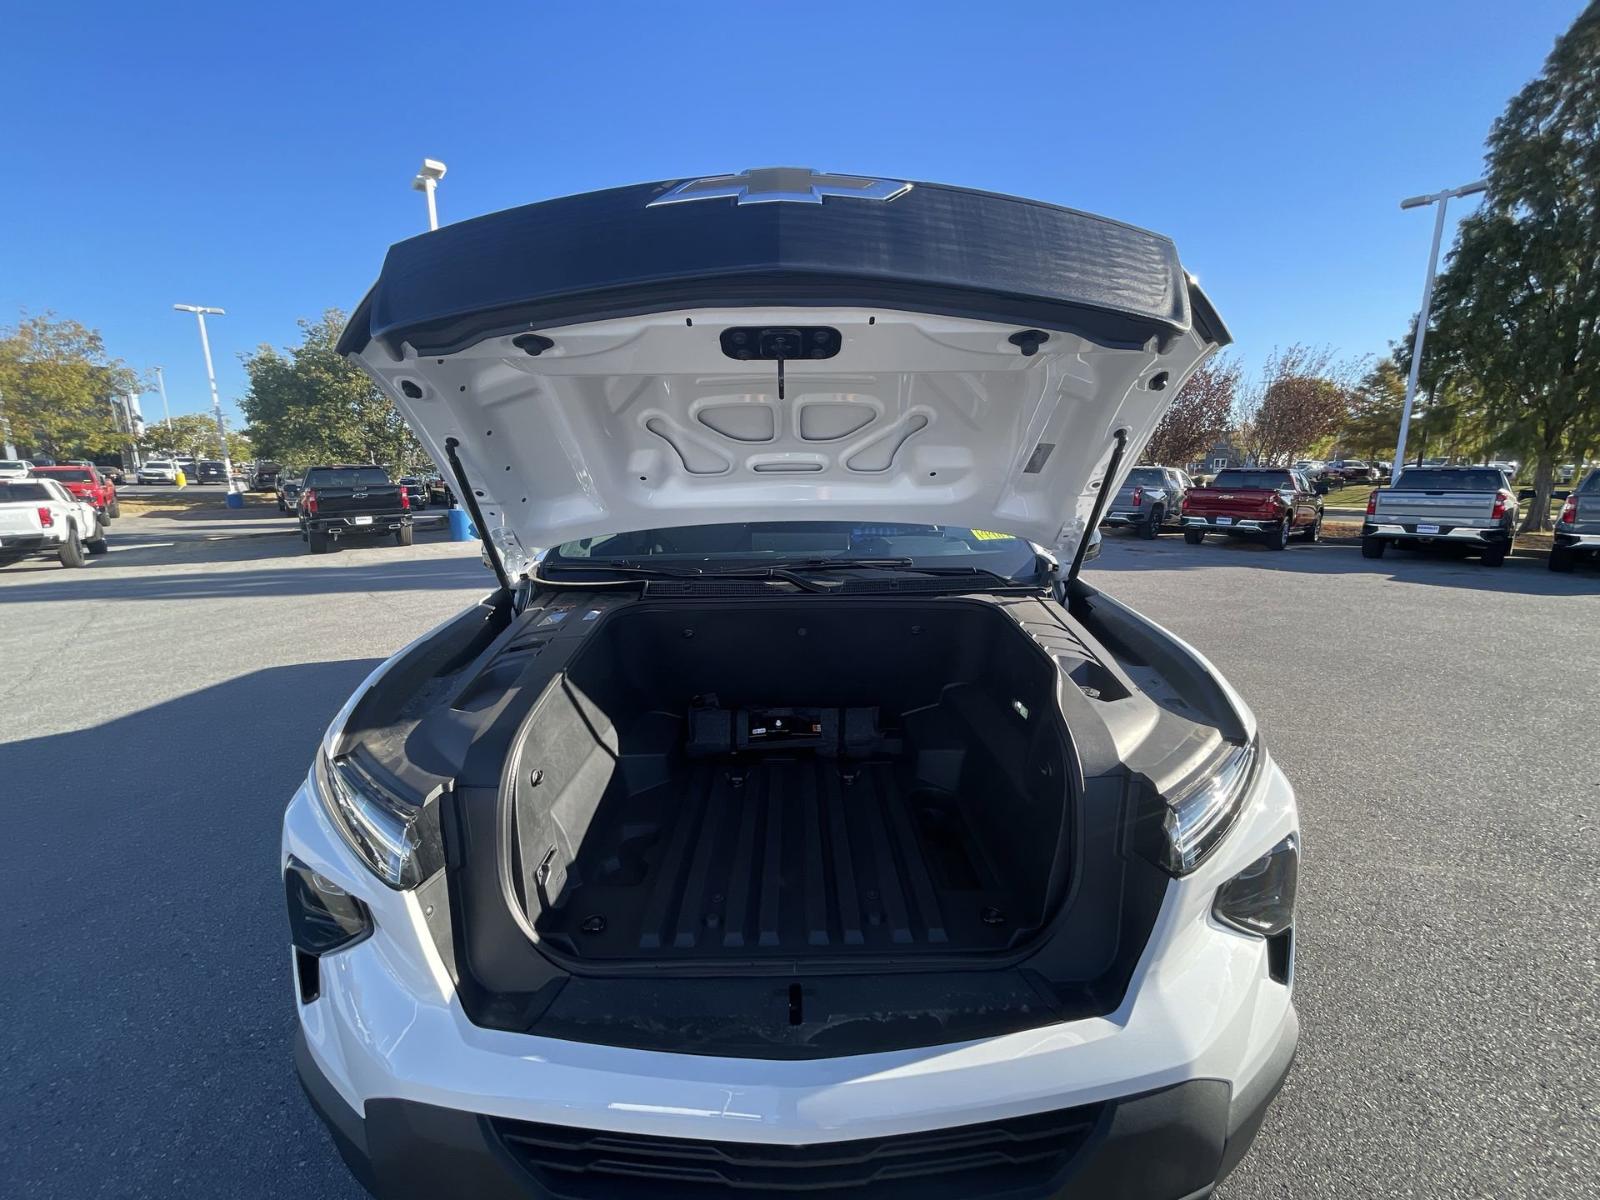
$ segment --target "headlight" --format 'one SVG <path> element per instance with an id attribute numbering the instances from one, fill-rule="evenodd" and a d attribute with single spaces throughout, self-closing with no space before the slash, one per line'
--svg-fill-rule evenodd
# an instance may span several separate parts
<path id="1" fill-rule="evenodd" d="M 1174 874 L 1182 875 L 1193 871 L 1232 827 L 1255 775 L 1258 753 L 1257 742 L 1253 739 L 1246 744 L 1234 747 L 1217 763 L 1167 801 L 1168 810 L 1162 823 L 1166 837 L 1164 866 Z"/>
<path id="2" fill-rule="evenodd" d="M 1212 910 L 1220 921 L 1244 932 L 1269 937 L 1282 933 L 1292 925 L 1298 872 L 1298 835 L 1290 834 L 1218 890 Z"/>
<path id="3" fill-rule="evenodd" d="M 424 840 L 419 820 L 423 809 L 391 795 L 358 768 L 347 761 L 330 761 L 325 752 L 318 752 L 314 775 L 315 791 L 324 808 L 349 845 L 380 880 L 395 889 L 411 888 L 433 873 L 427 860 L 435 856 L 424 853 Z"/>

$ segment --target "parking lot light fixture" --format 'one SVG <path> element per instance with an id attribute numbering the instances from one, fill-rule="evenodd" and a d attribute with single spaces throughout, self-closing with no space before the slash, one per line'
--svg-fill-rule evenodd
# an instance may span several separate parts
<path id="1" fill-rule="evenodd" d="M 1411 197 L 1401 201 L 1400 207 L 1404 210 L 1436 204 L 1436 219 L 1421 306 L 1416 328 L 1412 356 L 1392 472 L 1397 473 L 1403 468 L 1414 401 L 1419 379 L 1425 335 L 1429 320 L 1439 252 L 1444 230 L 1447 204 L 1450 199 L 1479 194 L 1487 189 L 1487 180 L 1479 180 L 1460 187 L 1444 189 L 1436 193 Z"/>
<path id="2" fill-rule="evenodd" d="M 213 414 L 217 428 L 224 471 L 226 490 L 231 497 L 235 492 L 231 460 L 228 450 L 225 425 L 215 376 L 206 323 L 206 315 L 226 315 L 223 309 L 215 307 L 173 304 L 174 310 L 194 313 L 196 317 L 209 384 Z"/>
<path id="3" fill-rule="evenodd" d="M 412 181 L 413 189 L 424 193 L 426 199 L 429 231 L 438 230 L 438 222 L 435 196 L 437 184 L 446 175 L 447 167 L 443 162 L 429 158 L 425 158 L 419 171 Z"/>

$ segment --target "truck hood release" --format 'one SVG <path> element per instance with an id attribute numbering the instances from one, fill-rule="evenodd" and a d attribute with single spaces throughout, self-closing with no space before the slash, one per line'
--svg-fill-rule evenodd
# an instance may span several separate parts
<path id="1" fill-rule="evenodd" d="M 929 184 L 851 188 L 829 175 L 818 199 L 740 203 L 739 188 L 704 188 L 709 197 L 685 203 L 695 181 L 676 180 L 547 202 L 466 222 L 397 245 L 340 343 L 396 403 L 438 464 L 452 438 L 496 546 L 506 552 L 641 528 L 711 523 L 829 519 L 958 525 L 1018 535 L 1070 559 L 1085 536 L 1120 430 L 1129 444 L 1119 474 L 1132 464 L 1189 373 L 1229 336 L 1165 238 L 1069 210 Z"/>

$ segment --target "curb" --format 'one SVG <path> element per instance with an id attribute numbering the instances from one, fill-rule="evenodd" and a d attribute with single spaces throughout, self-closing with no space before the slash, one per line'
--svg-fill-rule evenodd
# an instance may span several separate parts
<path id="1" fill-rule="evenodd" d="M 1514 546 L 1507 557 L 1536 561 L 1548 560 L 1550 550 L 1534 547 Z M 1341 545 L 1359 547 L 1362 539 L 1359 535 L 1347 536 L 1324 534 L 1320 538 L 1318 544 Z"/>

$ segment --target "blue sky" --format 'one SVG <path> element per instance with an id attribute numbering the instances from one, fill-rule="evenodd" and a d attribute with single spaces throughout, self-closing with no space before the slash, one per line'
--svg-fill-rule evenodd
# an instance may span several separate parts
<path id="1" fill-rule="evenodd" d="M 47 308 L 101 329 L 112 351 L 140 369 L 162 363 L 175 413 L 208 403 L 195 326 L 174 301 L 226 307 L 211 329 L 225 401 L 245 387 L 237 356 L 262 343 L 292 343 L 297 318 L 357 303 L 391 244 L 422 227 L 423 200 L 407 186 L 424 154 L 450 165 L 438 199 L 444 222 L 557 195 L 626 183 L 779 163 L 963 184 L 1071 205 L 1171 234 L 1232 328 L 1248 366 L 1281 343 L 1327 343 L 1348 356 L 1382 352 L 1417 307 L 1431 226 L 1427 213 L 1399 211 L 1399 198 L 1476 178 L 1488 126 L 1582 8 L 1581 0 L 1420 0 L 1331 4 L 1055 3 L 550 4 L 269 4 L 13 4 L 0 45 L 4 186 L 0 188 L 0 325 Z"/>

